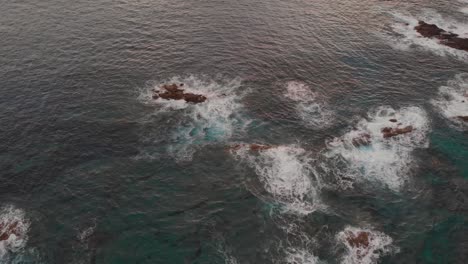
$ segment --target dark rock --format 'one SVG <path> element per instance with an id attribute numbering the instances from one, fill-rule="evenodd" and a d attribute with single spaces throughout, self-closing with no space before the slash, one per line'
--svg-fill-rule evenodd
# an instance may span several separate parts
<path id="1" fill-rule="evenodd" d="M 455 49 L 461 50 L 468 51 L 468 38 L 460 38 L 458 34 L 448 32 L 434 24 L 429 24 L 423 21 L 419 21 L 419 24 L 414 29 L 424 37 L 429 38 L 434 38 L 439 39 L 440 43 Z"/>
<path id="2" fill-rule="evenodd" d="M 350 246 L 354 248 L 368 248 L 369 246 L 370 241 L 369 240 L 369 233 L 364 231 L 361 231 L 356 234 L 350 232 L 346 235 L 348 235 L 346 239 Z"/>
<path id="3" fill-rule="evenodd" d="M 457 118 L 458 118 L 465 122 L 468 122 L 468 116 L 457 116 Z"/>
<path id="4" fill-rule="evenodd" d="M 178 88 L 180 87 L 176 84 L 166 84 L 161 87 L 161 88 L 166 91 L 154 91 L 153 98 L 154 99 L 163 98 L 161 99 L 170 100 L 185 100 L 186 102 L 195 103 L 200 103 L 205 102 L 207 98 L 204 96 L 191 93 L 184 93 L 184 89 Z M 179 85 L 181 88 L 184 84 L 183 83 Z"/>
<path id="5" fill-rule="evenodd" d="M 412 132 L 415 129 L 411 126 L 407 126 L 403 128 L 396 128 L 386 127 L 382 128 L 381 132 L 383 133 L 383 137 L 386 138 L 394 137 L 395 136 Z"/>
<path id="6" fill-rule="evenodd" d="M 11 223 L 0 223 L 0 230 L 2 230 L 2 232 L 0 234 L 0 241 L 8 240 L 10 236 L 10 235 L 14 234 L 16 236 L 20 236 L 20 234 L 17 228 L 18 228 L 18 223 L 19 222 L 15 221 Z"/>
<path id="7" fill-rule="evenodd" d="M 371 143 L 371 136 L 367 133 L 362 133 L 357 137 L 352 139 L 352 143 L 355 147 L 366 146 L 370 145 Z"/>
<path id="8" fill-rule="evenodd" d="M 184 96 L 184 100 L 187 102 L 196 103 L 200 103 L 204 102 L 207 98 L 205 96 L 201 95 L 199 95 L 191 93 L 185 93 Z"/>
<path id="9" fill-rule="evenodd" d="M 394 123 L 397 122 L 397 119 L 390 119 L 389 121 Z"/>
<path id="10" fill-rule="evenodd" d="M 276 147 L 272 145 L 267 145 L 257 144 L 253 143 L 255 144 L 236 144 L 227 148 L 230 150 L 238 150 L 245 146 L 247 146 L 248 147 L 250 151 L 257 152 L 270 149 Z"/>

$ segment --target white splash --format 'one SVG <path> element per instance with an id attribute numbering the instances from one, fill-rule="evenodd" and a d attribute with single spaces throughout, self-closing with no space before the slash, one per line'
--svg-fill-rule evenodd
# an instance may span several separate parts
<path id="1" fill-rule="evenodd" d="M 296 146 L 277 146 L 266 150 L 252 151 L 246 146 L 234 151 L 235 156 L 242 160 L 247 162 L 251 167 L 255 168 L 256 173 L 259 177 L 265 189 L 275 200 L 283 205 L 285 211 L 300 214 L 307 214 L 314 211 L 320 207 L 317 190 L 320 183 L 316 173 L 311 166 L 311 158 L 305 150 Z"/>
<path id="2" fill-rule="evenodd" d="M 345 245 L 347 252 L 343 258 L 341 263 L 346 264 L 368 264 L 377 263 L 380 257 L 398 251 L 398 248 L 392 246 L 393 241 L 392 238 L 381 232 L 370 230 L 372 229 L 363 229 L 348 226 L 344 230 L 337 234 L 336 238 L 338 242 Z M 367 233 L 367 241 L 368 245 L 357 244 L 350 242 L 350 238 L 358 237 L 362 233 Z"/>
<path id="3" fill-rule="evenodd" d="M 77 236 L 80 242 L 85 242 L 88 238 L 92 236 L 95 230 L 96 226 L 94 225 L 93 225 L 81 231 Z"/>
<path id="4" fill-rule="evenodd" d="M 439 88 L 438 98 L 432 100 L 431 102 L 440 112 L 443 116 L 451 121 L 459 128 L 468 128 L 468 122 L 464 121 L 459 117 L 464 116 L 468 116 L 468 73 L 456 75 L 454 79 L 449 81 L 447 85 Z"/>
<path id="5" fill-rule="evenodd" d="M 289 264 L 316 264 L 320 263 L 319 258 L 315 256 L 308 251 L 304 249 L 302 249 L 290 248 L 286 250 L 286 263 Z"/>
<path id="6" fill-rule="evenodd" d="M 429 123 L 425 111 L 418 107 L 410 107 L 402 108 L 398 111 L 388 107 L 380 107 L 375 111 L 370 113 L 368 119 L 363 119 L 357 124 L 355 128 L 339 138 L 335 138 L 328 143 L 328 151 L 324 154 L 332 164 L 328 164 L 327 166 L 337 170 L 338 176 L 357 181 L 367 181 L 380 183 L 395 191 L 399 190 L 408 179 L 409 170 L 414 162 L 412 156 L 412 151 L 416 148 L 423 148 L 428 146 L 427 134 L 429 130 Z M 390 138 L 383 138 L 382 129 L 386 127 L 400 128 L 412 125 L 413 130 L 412 132 L 395 136 Z M 391 122 L 390 119 L 396 119 L 396 122 Z M 344 160 L 345 166 L 340 166 Z"/>
<path id="7" fill-rule="evenodd" d="M 468 7 L 464 7 L 460 9 L 460 13 L 461 12 L 468 15 Z"/>
<path id="8" fill-rule="evenodd" d="M 145 103 L 158 106 L 157 113 L 170 111 L 175 115 L 181 116 L 178 121 L 179 126 L 173 138 L 176 143 L 171 146 L 170 151 L 177 159 L 184 160 L 190 160 L 193 154 L 196 150 L 196 146 L 224 140 L 230 138 L 236 130 L 242 130 L 247 126 L 248 122 L 241 114 L 243 106 L 240 101 L 245 94 L 239 91 L 241 84 L 241 79 L 226 80 L 218 82 L 213 80 L 206 80 L 200 77 L 190 76 L 185 78 L 179 77 L 175 77 L 165 82 L 156 84 L 152 88 L 143 90 L 139 98 Z M 187 92 L 201 94 L 208 98 L 205 102 L 197 104 L 188 103 L 182 100 L 167 100 L 160 98 L 156 100 L 152 100 L 152 90 L 157 89 L 166 83 L 184 83 L 183 89 Z"/>
<path id="9" fill-rule="evenodd" d="M 17 209 L 12 206 L 7 206 L 2 208 L 0 212 L 0 235 L 1 239 L 0 244 L 0 261 L 7 259 L 9 257 L 9 253 L 16 253 L 22 250 L 26 244 L 28 238 L 27 234 L 30 225 L 29 221 L 25 218 L 25 214 L 23 210 Z"/>
<path id="10" fill-rule="evenodd" d="M 434 24 L 443 29 L 460 35 L 460 37 L 464 38 L 468 37 L 468 24 L 463 23 L 447 18 L 445 18 L 436 12 L 431 10 L 427 10 L 416 17 L 409 14 L 396 12 L 390 13 L 396 21 L 392 26 L 394 32 L 400 35 L 398 38 L 390 37 L 390 43 L 394 48 L 402 50 L 410 50 L 413 46 L 417 46 L 421 48 L 432 52 L 440 56 L 450 55 L 455 57 L 464 61 L 468 61 L 468 53 L 464 51 L 455 49 L 441 44 L 440 45 L 439 40 L 431 38 L 426 38 L 422 36 L 414 29 L 418 24 L 419 19 L 427 23 Z"/>
<path id="11" fill-rule="evenodd" d="M 286 91 L 284 95 L 291 100 L 297 103 L 296 107 L 296 111 L 302 120 L 308 124 L 315 127 L 325 127 L 330 124 L 332 113 L 329 109 L 329 106 L 320 98 L 319 94 L 311 90 L 309 86 L 304 83 L 296 81 L 291 81 L 286 84 Z"/>

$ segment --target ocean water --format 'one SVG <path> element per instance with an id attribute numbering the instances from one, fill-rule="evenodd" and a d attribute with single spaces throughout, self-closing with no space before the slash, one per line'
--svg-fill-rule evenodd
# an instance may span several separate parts
<path id="1" fill-rule="evenodd" d="M 468 258 L 468 126 L 456 116 L 468 115 L 468 53 L 443 46 L 433 40 L 419 37 L 412 28 L 422 19 L 468 38 L 468 2 L 424 0 L 396 1 L 370 0 L 172 0 L 120 0 L 34 1 L 12 0 L 0 1 L 0 263 L 227 263 L 231 264 L 284 263 L 297 264 L 314 263 L 438 263 L 466 263 Z M 207 102 L 194 105 L 179 101 L 152 100 L 150 90 L 169 82 L 184 83 L 188 91 L 207 95 Z M 398 124 L 415 128 L 411 133 L 388 139 L 381 138 L 380 129 Z M 364 250 L 351 246 L 346 236 L 369 232 L 369 246 Z M 264 144 L 267 149 L 250 151 L 249 144 Z M 356 144 L 355 137 L 364 137 L 367 143 Z"/>

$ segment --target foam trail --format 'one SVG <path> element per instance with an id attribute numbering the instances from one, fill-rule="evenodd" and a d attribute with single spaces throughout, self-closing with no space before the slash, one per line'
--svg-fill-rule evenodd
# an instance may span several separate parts
<path id="1" fill-rule="evenodd" d="M 371 229 L 353 227 L 348 226 L 344 230 L 337 234 L 336 238 L 340 244 L 345 245 L 347 251 L 341 263 L 346 264 L 368 264 L 377 263 L 380 257 L 398 251 L 398 248 L 392 246 L 393 241 L 392 238 L 381 232 L 371 230 Z M 351 240 L 363 234 L 366 234 L 364 239 L 356 240 Z"/>
<path id="2" fill-rule="evenodd" d="M 195 146 L 221 141 L 229 138 L 233 135 L 234 131 L 243 130 L 249 122 L 241 114 L 243 106 L 240 101 L 245 94 L 240 92 L 241 79 L 226 80 L 218 82 L 213 80 L 206 80 L 196 76 L 184 77 L 175 77 L 166 82 L 156 84 L 149 89 L 145 89 L 141 94 L 139 98 L 145 103 L 159 106 L 156 113 L 170 111 L 179 118 L 177 131 L 172 138 L 176 142 L 170 148 L 170 152 L 179 159 L 184 160 L 190 160 L 193 154 L 196 150 Z M 154 100 L 152 98 L 152 90 L 159 87 L 165 83 L 184 83 L 184 88 L 186 92 L 206 95 L 207 99 L 204 103 L 194 104 L 188 103 L 182 100 L 165 100 L 161 98 Z"/>
<path id="3" fill-rule="evenodd" d="M 318 257 L 315 256 L 306 250 L 304 249 L 288 248 L 290 249 L 287 249 L 286 263 L 289 264 L 316 264 L 320 263 Z"/>
<path id="4" fill-rule="evenodd" d="M 296 107 L 296 111 L 302 120 L 308 124 L 314 127 L 325 127 L 329 125 L 333 113 L 329 110 L 329 106 L 322 100 L 320 100 L 320 96 L 315 92 L 312 91 L 309 86 L 304 83 L 296 81 L 291 81 L 286 84 L 286 91 L 284 95 L 291 100 L 297 103 Z"/>
<path id="5" fill-rule="evenodd" d="M 24 211 L 17 209 L 12 206 L 7 206 L 2 208 L 0 212 L 0 237 L 3 237 L 0 241 L 0 261 L 7 261 L 10 257 L 10 253 L 17 253 L 21 251 L 25 246 L 28 239 L 27 233 L 29 229 L 30 223 L 25 217 Z"/>
<path id="6" fill-rule="evenodd" d="M 451 121 L 455 126 L 459 128 L 464 129 L 468 128 L 468 122 L 462 120 L 460 117 L 464 116 L 468 116 L 468 73 L 464 73 L 458 75 L 445 86 L 440 87 L 439 90 L 438 97 L 430 101 L 439 111 L 443 116 Z"/>
<path id="7" fill-rule="evenodd" d="M 351 184 L 355 181 L 364 181 L 380 183 L 393 190 L 398 191 L 408 179 L 409 169 L 414 162 L 411 153 L 416 148 L 423 148 L 428 146 L 427 134 L 429 130 L 429 123 L 425 111 L 418 107 L 408 107 L 395 110 L 390 107 L 379 107 L 377 110 L 370 113 L 368 119 L 363 119 L 351 130 L 341 137 L 335 138 L 328 143 L 328 150 L 325 154 L 327 161 L 332 163 L 325 166 L 331 170 L 336 170 L 336 173 L 342 178 L 351 179 Z M 389 138 L 383 138 L 382 129 L 386 127 L 405 127 L 407 126 L 413 126 L 413 132 Z M 390 119 L 396 119 L 396 122 L 391 122 Z M 349 184 L 349 182 L 343 181 L 342 184 Z M 349 187 L 349 185 L 344 185 L 343 187 Z"/>
<path id="8" fill-rule="evenodd" d="M 240 159 L 247 162 L 250 166 L 254 168 L 262 183 L 264 188 L 272 197 L 276 201 L 283 205 L 284 209 L 289 212 L 293 212 L 299 214 L 307 214 L 321 207 L 318 197 L 318 187 L 320 183 L 316 173 L 310 165 L 311 159 L 306 151 L 300 147 L 292 146 L 278 146 L 265 150 L 261 150 L 255 153 L 246 146 L 235 151 L 234 154 Z"/>
<path id="9" fill-rule="evenodd" d="M 396 12 L 390 13 L 396 21 L 392 26 L 393 31 L 399 35 L 399 37 L 390 37 L 390 42 L 394 48 L 402 50 L 410 50 L 413 46 L 417 46 L 421 48 L 432 52 L 438 55 L 443 56 L 450 55 L 455 57 L 464 61 L 468 61 L 468 53 L 464 51 L 456 49 L 440 44 L 438 39 L 422 37 L 414 28 L 418 25 L 418 21 L 421 20 L 431 24 L 435 24 L 443 29 L 460 35 L 460 37 L 464 38 L 468 37 L 468 25 L 454 20 L 442 17 L 441 15 L 431 10 L 427 10 L 416 17 L 409 14 Z"/>

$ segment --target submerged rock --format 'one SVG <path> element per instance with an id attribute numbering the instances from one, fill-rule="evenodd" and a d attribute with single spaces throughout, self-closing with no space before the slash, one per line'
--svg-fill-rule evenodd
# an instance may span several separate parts
<path id="1" fill-rule="evenodd" d="M 7 223 L 0 223 L 0 241 L 8 240 L 11 235 L 15 235 L 15 236 L 19 237 L 21 232 L 18 229 L 18 225 L 19 225 L 18 221 L 13 221 L 15 222 Z"/>
<path id="2" fill-rule="evenodd" d="M 357 137 L 352 139 L 352 143 L 355 147 L 366 146 L 370 145 L 371 143 L 371 135 L 367 133 L 362 133 Z"/>
<path id="3" fill-rule="evenodd" d="M 348 232 L 347 231 L 347 235 L 346 239 L 350 246 L 354 248 L 368 248 L 369 246 L 369 232 L 363 231 L 361 231 L 356 233 Z"/>
<path id="4" fill-rule="evenodd" d="M 274 148 L 276 146 L 270 145 L 257 144 L 253 143 L 255 144 L 237 144 L 233 145 L 228 148 L 230 150 L 238 150 L 244 147 L 248 148 L 250 151 L 257 152 L 266 150 Z"/>
<path id="5" fill-rule="evenodd" d="M 407 126 L 403 128 L 397 128 L 385 127 L 380 131 L 383 133 L 383 137 L 386 138 L 394 137 L 395 136 L 412 132 L 414 130 L 413 126 Z"/>
<path id="6" fill-rule="evenodd" d="M 439 39 L 441 44 L 457 49 L 461 50 L 468 51 L 468 38 L 460 38 L 459 35 L 451 32 L 448 32 L 434 24 L 429 24 L 423 21 L 419 21 L 419 23 L 414 29 L 420 34 L 424 37 L 429 38 L 434 38 Z"/>
<path id="7" fill-rule="evenodd" d="M 207 96 L 190 93 L 184 93 L 184 89 L 179 88 L 183 87 L 183 83 L 179 85 L 178 85 L 174 83 L 172 84 L 166 84 L 161 87 L 162 89 L 161 91 L 157 90 L 154 90 L 153 99 L 156 99 L 161 98 L 167 100 L 185 100 L 186 102 L 195 103 L 195 104 L 204 102 L 208 98 L 206 97 Z"/>

